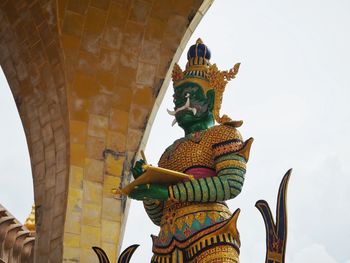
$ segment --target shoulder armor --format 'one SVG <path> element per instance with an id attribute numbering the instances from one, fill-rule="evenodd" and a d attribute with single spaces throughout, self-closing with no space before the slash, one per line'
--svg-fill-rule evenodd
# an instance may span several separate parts
<path id="1" fill-rule="evenodd" d="M 248 162 L 250 153 L 251 146 L 254 140 L 252 137 L 250 138 L 249 139 L 245 141 L 243 146 L 237 153 L 237 155 L 239 155 L 243 157 L 246 161 L 247 162 Z"/>
<path id="2" fill-rule="evenodd" d="M 206 139 L 210 141 L 212 145 L 220 143 L 231 140 L 236 140 L 243 141 L 242 137 L 238 130 L 233 126 L 225 124 L 221 124 L 212 127 L 208 129 L 205 135 Z"/>
<path id="3" fill-rule="evenodd" d="M 242 126 L 243 122 L 244 121 L 241 120 L 237 121 L 233 121 L 227 122 L 222 125 L 225 125 L 231 127 L 237 128 Z"/>

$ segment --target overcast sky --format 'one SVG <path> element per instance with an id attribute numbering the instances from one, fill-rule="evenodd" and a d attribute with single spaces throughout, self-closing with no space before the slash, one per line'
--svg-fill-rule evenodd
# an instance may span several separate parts
<path id="1" fill-rule="evenodd" d="M 279 183 L 285 172 L 292 167 L 293 171 L 288 190 L 288 237 L 286 263 L 320 262 L 325 263 L 350 263 L 349 247 L 350 233 L 350 164 L 350 109 L 348 103 L 350 96 L 349 64 L 350 60 L 350 2 L 345 0 L 307 0 L 271 1 L 254 0 L 248 1 L 216 0 L 203 19 L 189 42 L 188 47 L 200 36 L 212 52 L 211 62 L 223 70 L 228 69 L 238 62 L 242 63 L 238 77 L 227 86 L 221 111 L 236 120 L 243 119 L 244 123 L 240 130 L 244 138 L 255 137 L 242 194 L 228 203 L 233 212 L 239 206 L 242 210 L 238 224 L 242 242 L 241 253 L 241 262 L 264 262 L 265 252 L 265 230 L 262 217 L 254 205 L 258 199 L 267 199 L 274 213 Z M 0 92 L 0 146 L 1 187 L 0 201 L 21 220 L 25 219 L 30 210 L 33 198 L 29 160 L 23 132 L 16 110 L 5 81 L 2 76 Z M 123 248 L 135 243 L 141 244 L 131 262 L 148 262 L 152 254 L 150 234 L 157 234 L 158 230 L 147 217 L 140 203 L 133 200 L 125 233 Z M 156 117 L 146 150 L 147 160 L 155 165 L 164 149 L 184 134 L 178 126 L 171 128 L 172 119 L 166 112 L 166 108 L 172 109 L 172 88 L 170 86 Z M 183 69 L 186 62 L 184 53 L 179 63 Z"/>

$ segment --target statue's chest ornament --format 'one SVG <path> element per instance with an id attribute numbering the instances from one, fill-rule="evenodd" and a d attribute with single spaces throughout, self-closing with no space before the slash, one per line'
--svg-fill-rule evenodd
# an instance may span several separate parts
<path id="1" fill-rule="evenodd" d="M 187 135 L 184 137 L 177 140 L 170 146 L 166 149 L 164 158 L 165 157 L 168 161 L 171 158 L 176 151 L 177 148 L 183 143 L 188 141 L 192 141 L 192 142 L 197 144 L 200 143 L 206 131 L 199 131 Z"/>

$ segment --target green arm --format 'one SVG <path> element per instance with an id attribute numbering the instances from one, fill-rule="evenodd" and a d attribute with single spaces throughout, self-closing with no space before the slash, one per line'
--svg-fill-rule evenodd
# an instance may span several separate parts
<path id="1" fill-rule="evenodd" d="M 144 200 L 144 199 L 143 197 L 142 199 L 140 195 L 140 200 L 143 200 L 143 204 L 146 212 L 151 220 L 154 224 L 159 226 L 162 215 L 163 208 L 164 206 L 164 202 L 162 201 L 150 199 Z M 144 171 L 142 167 L 145 163 L 145 161 L 141 159 L 141 160 L 137 161 L 131 171 L 134 178 L 135 179 L 142 175 Z M 150 188 L 144 185 L 140 187 L 140 191 L 142 189 L 148 189 Z"/>
<path id="2" fill-rule="evenodd" d="M 219 158 L 215 161 L 216 165 L 216 176 L 192 180 L 176 184 L 169 187 L 170 197 L 182 202 L 213 202 L 229 200 L 237 196 L 241 192 L 244 181 L 245 172 L 246 172 L 245 166 L 246 162 L 244 158 L 236 154 L 230 154 Z"/>
<path id="3" fill-rule="evenodd" d="M 213 202 L 229 200 L 237 196 L 241 191 L 243 185 L 245 172 L 245 166 L 246 162 L 244 158 L 236 154 L 230 154 L 218 158 L 215 160 L 217 176 L 197 179 L 169 186 L 170 198 L 183 202 Z M 145 196 L 146 192 L 145 191 L 151 191 L 148 193 L 154 195 L 148 197 L 152 199 L 143 200 L 144 207 L 149 217 L 155 225 L 160 225 L 160 221 L 163 214 L 164 205 L 164 201 L 157 198 L 154 190 L 160 185 L 150 185 L 147 190 L 142 186 L 139 189 L 141 196 Z M 168 198 L 169 194 L 167 192 L 164 200 Z"/>
<path id="4" fill-rule="evenodd" d="M 162 215 L 163 215 L 164 201 L 154 200 L 144 200 L 143 203 L 145 210 L 151 220 L 155 225 L 160 226 L 160 223 Z"/>
<path id="5" fill-rule="evenodd" d="M 169 191 L 174 196 L 169 197 L 182 202 L 213 202 L 229 200 L 237 196 L 241 192 L 244 180 L 245 170 L 245 160 L 241 156 L 235 155 L 229 155 L 217 160 L 217 167 L 221 167 L 217 172 L 217 176 L 198 179 L 193 180 L 176 184 L 169 187 Z M 143 201 L 144 207 L 149 217 L 155 225 L 160 225 L 160 221 L 163 214 L 164 202 L 165 201 L 148 199 Z"/>

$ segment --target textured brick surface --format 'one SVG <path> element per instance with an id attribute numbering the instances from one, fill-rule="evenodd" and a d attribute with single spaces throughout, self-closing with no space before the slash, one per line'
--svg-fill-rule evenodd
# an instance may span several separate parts
<path id="1" fill-rule="evenodd" d="M 69 151 L 67 92 L 65 83 L 63 51 L 59 46 L 60 40 L 57 30 L 56 1 L 23 1 L 1 1 L 0 6 L 0 51 L 5 54 L 0 57 L 0 62 L 13 94 L 24 126 L 31 158 L 34 188 L 34 196 L 37 209 L 37 234 L 35 248 L 35 262 L 60 262 L 62 257 L 64 226 L 68 185 Z"/>
<path id="2" fill-rule="evenodd" d="M 212 1 L 208 0 L 186 0 L 174 1 L 152 0 L 117 1 L 113 0 L 21 0 L 17 1 L 5 0 L 0 3 L 0 62 L 12 91 L 24 126 L 31 158 L 37 217 L 37 238 L 35 246 L 35 262 L 96 262 L 97 258 L 90 246 L 100 246 L 106 251 L 112 262 L 116 259 L 122 238 L 127 204 L 125 199 L 116 199 L 111 193 L 111 189 L 127 182 L 129 170 L 140 147 L 144 147 L 157 109 L 164 94 L 170 75 L 169 70 L 172 64 L 177 61 L 189 37 Z"/>

